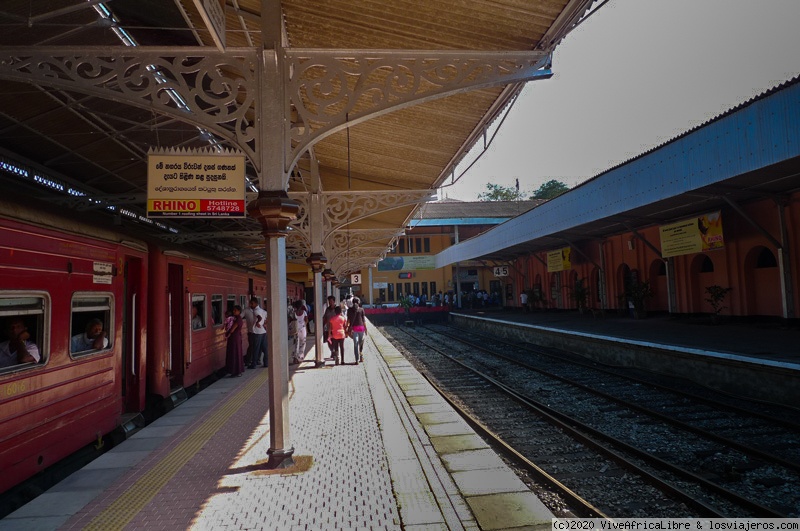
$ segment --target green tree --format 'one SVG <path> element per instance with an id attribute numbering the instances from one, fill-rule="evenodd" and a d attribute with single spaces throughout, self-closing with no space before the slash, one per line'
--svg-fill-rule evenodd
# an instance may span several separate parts
<path id="1" fill-rule="evenodd" d="M 539 189 L 532 194 L 532 198 L 537 199 L 551 199 L 560 195 L 569 190 L 569 187 L 564 183 L 554 179 L 553 179 L 541 185 Z"/>
<path id="2" fill-rule="evenodd" d="M 487 183 L 486 187 L 488 191 L 478 195 L 478 201 L 515 201 L 528 199 L 528 192 L 520 192 L 518 187 L 507 187 L 492 183 Z"/>

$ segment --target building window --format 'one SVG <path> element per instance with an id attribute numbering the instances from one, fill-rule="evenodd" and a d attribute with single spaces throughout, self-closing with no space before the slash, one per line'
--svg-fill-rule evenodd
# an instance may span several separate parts
<path id="1" fill-rule="evenodd" d="M 404 285 L 405 289 L 404 290 L 405 295 L 407 296 L 412 293 L 411 288 L 411 283 L 406 282 Z"/>
<path id="2" fill-rule="evenodd" d="M 413 285 L 413 292 L 412 292 L 414 296 L 419 296 L 420 292 L 420 289 L 419 282 L 414 282 Z"/>
<path id="3" fill-rule="evenodd" d="M 714 272 L 714 267 L 713 263 L 709 257 L 705 256 L 703 261 L 701 265 L 700 272 L 703 273 L 709 273 Z"/>
<path id="4" fill-rule="evenodd" d="M 396 295 L 398 299 L 403 296 L 403 287 L 402 283 L 397 283 L 396 286 L 396 291 L 397 291 Z"/>
<path id="5" fill-rule="evenodd" d="M 424 251 L 425 253 L 429 253 L 430 251 L 430 238 L 424 238 L 423 241 L 424 247 Z"/>
<path id="6" fill-rule="evenodd" d="M 436 288 L 436 283 L 434 282 L 430 282 L 430 285 L 431 295 L 435 295 L 437 293 Z"/>
<path id="7" fill-rule="evenodd" d="M 775 256 L 771 251 L 771 250 L 765 247 L 760 252 L 757 259 L 756 268 L 770 268 L 778 266 Z"/>
<path id="8" fill-rule="evenodd" d="M 71 354 L 83 354 L 96 353 L 110 348 L 112 344 L 113 319 L 113 300 L 111 294 L 99 294 L 92 292 L 90 293 L 77 293 L 73 296 L 71 311 L 71 331 L 70 350 Z"/>
<path id="9" fill-rule="evenodd" d="M 399 251 L 397 251 L 401 254 L 404 254 L 405 252 L 405 241 L 404 239 L 400 239 L 399 242 L 399 246 L 398 244 Z"/>
<path id="10" fill-rule="evenodd" d="M 423 247 L 422 246 L 422 239 L 420 238 L 415 238 L 415 248 L 417 253 L 423 252 L 422 251 Z"/>
<path id="11" fill-rule="evenodd" d="M 421 295 L 425 295 L 427 299 L 428 291 L 428 283 L 426 282 L 422 282 L 421 285 Z"/>
<path id="12" fill-rule="evenodd" d="M 386 302 L 386 289 L 384 288 L 379 288 L 379 299 L 380 303 L 382 303 Z"/>
<path id="13" fill-rule="evenodd" d="M 49 325 L 49 298 L 43 293 L 0 293 L 0 321 L 3 325 L 0 329 L 0 373 L 31 367 L 46 363 L 48 356 L 48 349 L 45 337 L 45 327 Z M 23 352 L 19 352 L 12 343 L 13 339 L 16 346 L 21 341 L 25 348 Z"/>
<path id="14" fill-rule="evenodd" d="M 394 285 L 391 283 L 387 283 L 388 289 L 388 301 L 393 302 L 395 299 L 394 289 Z"/>

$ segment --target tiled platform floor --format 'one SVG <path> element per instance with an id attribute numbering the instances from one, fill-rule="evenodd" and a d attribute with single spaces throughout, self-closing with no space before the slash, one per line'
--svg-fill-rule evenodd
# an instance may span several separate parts
<path id="1" fill-rule="evenodd" d="M 270 443 L 268 414 L 267 369 L 248 370 L 244 378 L 224 378 L 13 514 L 0 521 L 0 529 L 273 529 L 277 530 L 378 529 L 504 529 L 550 525 L 551 514 L 488 446 L 437 396 L 422 376 L 372 327 L 363 364 L 318 368 L 307 362 L 291 370 L 289 406 L 290 440 L 297 466 L 284 471 L 269 471 L 263 466 Z M 350 340 L 346 359 L 353 360 Z M 314 359 L 313 345 L 306 358 Z"/>

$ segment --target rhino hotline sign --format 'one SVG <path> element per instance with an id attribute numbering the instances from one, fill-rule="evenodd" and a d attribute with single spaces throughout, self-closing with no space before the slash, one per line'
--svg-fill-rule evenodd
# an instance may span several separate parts
<path id="1" fill-rule="evenodd" d="M 171 150 L 151 150 L 148 154 L 148 184 L 147 217 L 151 218 L 180 217 L 246 217 L 245 202 L 246 187 L 244 155 L 230 151 L 219 153 L 215 151 Z"/>

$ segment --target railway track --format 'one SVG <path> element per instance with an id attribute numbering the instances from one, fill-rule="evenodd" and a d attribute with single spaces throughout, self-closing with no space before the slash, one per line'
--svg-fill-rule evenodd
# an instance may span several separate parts
<path id="1" fill-rule="evenodd" d="M 702 413 L 692 416 L 696 401 L 682 394 L 602 372 L 591 366 L 566 361 L 552 352 L 533 361 L 531 352 L 521 352 L 502 342 L 464 330 L 385 327 L 384 332 L 403 348 L 437 386 L 459 403 L 511 447 L 605 515 L 612 517 L 739 517 L 796 515 L 800 506 L 796 461 L 732 439 L 744 413 L 703 402 Z M 775 447 L 785 446 L 797 432 L 791 422 L 774 423 L 767 416 L 754 414 L 747 418 L 751 425 L 788 437 Z M 727 421 L 727 437 L 701 425 L 707 420 L 714 428 L 725 424 L 720 419 Z M 671 418 L 675 411 L 684 411 L 684 419 Z"/>

